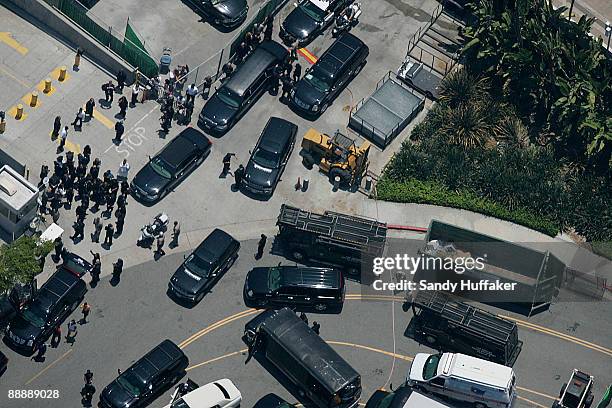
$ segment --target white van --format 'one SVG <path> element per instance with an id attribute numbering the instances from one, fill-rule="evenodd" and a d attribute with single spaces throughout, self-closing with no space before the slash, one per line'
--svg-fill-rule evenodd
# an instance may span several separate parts
<path id="1" fill-rule="evenodd" d="M 446 353 L 434 355 L 419 353 L 415 357 L 412 363 L 407 380 L 414 388 L 433 393 L 446 397 L 474 404 L 475 408 L 506 408 L 511 406 L 516 396 L 515 375 L 512 368 L 473 357 L 456 353 Z"/>

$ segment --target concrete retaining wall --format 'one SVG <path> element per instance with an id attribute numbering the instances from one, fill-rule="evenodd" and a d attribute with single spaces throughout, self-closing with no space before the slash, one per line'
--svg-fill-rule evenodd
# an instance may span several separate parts
<path id="1" fill-rule="evenodd" d="M 110 50 L 100 44 L 90 35 L 57 10 L 42 0 L 0 0 L 0 4 L 21 15 L 26 19 L 60 39 L 75 49 L 80 48 L 85 51 L 83 57 L 106 71 L 114 78 L 119 70 L 124 70 L 127 75 L 127 83 L 131 83 L 135 77 L 133 73 L 135 68 L 128 64 Z"/>

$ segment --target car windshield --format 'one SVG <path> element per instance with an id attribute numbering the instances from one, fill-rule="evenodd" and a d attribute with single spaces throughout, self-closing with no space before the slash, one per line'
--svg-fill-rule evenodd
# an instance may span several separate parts
<path id="1" fill-rule="evenodd" d="M 151 166 L 156 173 L 162 177 L 169 179 L 172 177 L 172 172 L 170 166 L 162 159 L 158 156 L 158 157 L 153 158 L 150 163 Z"/>
<path id="2" fill-rule="evenodd" d="M 231 107 L 235 108 L 239 108 L 240 106 L 240 100 L 239 96 L 223 87 L 218 90 L 217 95 L 221 101 Z"/>
<path id="3" fill-rule="evenodd" d="M 379 403 L 377 407 L 378 408 L 388 408 L 390 405 L 395 395 L 394 393 L 390 393 L 384 397 Z"/>
<path id="4" fill-rule="evenodd" d="M 326 78 L 325 78 L 315 69 L 305 75 L 305 79 L 308 83 L 321 92 L 326 92 L 330 89 L 330 85 L 326 82 Z"/>
<path id="5" fill-rule="evenodd" d="M 37 308 L 35 302 L 27 309 L 23 311 L 22 315 L 24 319 L 36 327 L 40 327 L 44 326 L 45 322 L 45 313 Z"/>
<path id="6" fill-rule="evenodd" d="M 121 375 L 117 378 L 117 382 L 131 394 L 135 397 L 138 397 L 144 390 L 141 388 L 142 384 L 134 374 L 133 372 L 129 371 Z"/>
<path id="7" fill-rule="evenodd" d="M 203 259 L 192 254 L 187 259 L 185 262 L 185 266 L 186 266 L 188 270 L 196 274 L 201 277 L 207 277 L 211 269 L 211 263 Z"/>
<path id="8" fill-rule="evenodd" d="M 274 168 L 278 167 L 279 163 L 279 156 L 272 152 L 259 148 L 254 152 L 253 159 L 258 165 L 269 168 Z"/>
<path id="9" fill-rule="evenodd" d="M 307 1 L 300 5 L 301 10 L 315 21 L 320 22 L 324 19 L 327 13 L 311 1 Z"/>
<path id="10" fill-rule="evenodd" d="M 424 380 L 428 380 L 432 378 L 436 375 L 440 357 L 439 355 L 431 355 L 426 361 L 424 365 L 423 372 L 423 378 Z"/>
<path id="11" fill-rule="evenodd" d="M 270 268 L 268 272 L 268 287 L 271 291 L 275 291 L 279 289 L 281 285 L 281 273 L 279 268 Z"/>
<path id="12" fill-rule="evenodd" d="M 64 263 L 64 267 L 69 270 L 81 276 L 85 275 L 89 271 L 87 265 L 79 258 L 67 258 L 65 262 Z"/>

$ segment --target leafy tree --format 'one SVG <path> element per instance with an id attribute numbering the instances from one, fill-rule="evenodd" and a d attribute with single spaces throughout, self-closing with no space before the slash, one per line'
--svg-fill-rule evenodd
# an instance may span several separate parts
<path id="1" fill-rule="evenodd" d="M 15 283 L 26 283 L 30 281 L 37 275 L 42 272 L 43 260 L 53 248 L 53 243 L 49 241 L 45 242 L 40 242 L 37 238 L 22 236 L 11 244 L 0 246 L 0 293 L 1 293 L 13 287 Z"/>

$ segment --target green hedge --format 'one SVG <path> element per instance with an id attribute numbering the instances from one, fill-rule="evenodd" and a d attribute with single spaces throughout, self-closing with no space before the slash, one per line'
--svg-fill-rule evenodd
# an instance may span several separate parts
<path id="1" fill-rule="evenodd" d="M 551 220 L 531 214 L 528 210 L 520 208 L 510 210 L 491 200 L 482 198 L 467 190 L 451 191 L 440 184 L 432 181 L 421 181 L 414 179 L 406 179 L 401 182 L 395 181 L 384 175 L 377 184 L 377 198 L 382 200 L 396 202 L 406 202 L 422 204 L 428 204 L 469 210 L 525 226 L 553 237 L 561 230 L 560 226 Z"/>

